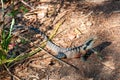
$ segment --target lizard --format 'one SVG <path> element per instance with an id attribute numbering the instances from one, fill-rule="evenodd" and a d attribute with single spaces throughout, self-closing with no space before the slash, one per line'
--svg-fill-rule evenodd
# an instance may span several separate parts
<path id="1" fill-rule="evenodd" d="M 82 55 L 83 55 L 82 59 L 85 60 L 84 57 L 85 56 L 88 54 L 90 54 L 95 52 L 97 51 L 92 50 L 93 43 L 94 43 L 97 38 L 98 37 L 93 37 L 84 42 L 85 43 L 81 45 L 76 47 L 64 48 L 57 45 L 50 40 L 49 39 L 44 33 L 37 28 L 31 27 L 29 29 L 37 33 L 38 34 L 40 34 L 44 39 L 44 40 L 48 41 L 46 42 L 46 46 L 52 50 L 53 52 L 57 53 L 56 57 L 60 59 L 67 58 L 80 58 L 81 56 Z"/>

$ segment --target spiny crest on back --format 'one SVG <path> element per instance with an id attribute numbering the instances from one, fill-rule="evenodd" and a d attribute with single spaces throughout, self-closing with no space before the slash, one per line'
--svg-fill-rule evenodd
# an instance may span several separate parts
<path id="1" fill-rule="evenodd" d="M 92 48 L 95 41 L 96 41 L 97 37 L 98 36 L 94 36 L 90 38 L 86 41 L 85 42 L 82 47 L 83 50 L 88 50 Z"/>

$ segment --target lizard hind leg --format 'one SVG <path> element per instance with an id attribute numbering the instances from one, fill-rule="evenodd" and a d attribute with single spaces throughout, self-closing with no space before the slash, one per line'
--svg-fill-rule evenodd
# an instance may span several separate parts
<path id="1" fill-rule="evenodd" d="M 64 59 L 68 57 L 62 52 L 57 52 L 59 53 L 55 56 L 60 59 Z"/>

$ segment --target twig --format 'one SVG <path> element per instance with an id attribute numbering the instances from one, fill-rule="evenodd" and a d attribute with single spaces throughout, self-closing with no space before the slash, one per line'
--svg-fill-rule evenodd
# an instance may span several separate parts
<path id="1" fill-rule="evenodd" d="M 4 14 L 5 16 L 4 9 L 4 5 L 3 0 L 1 0 L 2 8 L 2 13 L 1 20 L 2 24 L 1 25 L 2 27 L 0 29 L 3 29 L 4 27 Z"/>
<path id="2" fill-rule="evenodd" d="M 1 0 L 2 6 L 2 16 L 1 20 L 4 21 L 4 5 L 3 0 Z"/>
<path id="3" fill-rule="evenodd" d="M 10 75 L 18 80 L 22 80 L 16 76 L 12 74 L 5 64 L 4 65 L 4 66 L 7 71 Z"/>
<path id="4" fill-rule="evenodd" d="M 99 61 L 98 61 L 100 64 L 111 70 L 115 70 L 114 69 L 110 67 Z"/>
<path id="5" fill-rule="evenodd" d="M 93 12 L 92 10 L 91 12 L 87 14 L 84 18 L 88 18 Z"/>
<path id="6" fill-rule="evenodd" d="M 49 39 L 52 39 L 56 34 L 61 26 L 65 21 L 65 19 L 63 18 L 55 24 L 55 28 L 51 35 L 50 35 Z"/>
<path id="7" fill-rule="evenodd" d="M 23 4 L 27 6 L 33 10 L 34 8 L 27 3 L 23 0 L 20 0 Z"/>
<path id="8" fill-rule="evenodd" d="M 79 70 L 77 67 L 64 61 L 58 58 L 52 54 L 50 53 L 46 50 L 40 47 L 39 48 L 44 51 L 48 54 L 50 55 L 55 59 L 64 64 L 68 66 L 70 66 L 77 70 Z"/>

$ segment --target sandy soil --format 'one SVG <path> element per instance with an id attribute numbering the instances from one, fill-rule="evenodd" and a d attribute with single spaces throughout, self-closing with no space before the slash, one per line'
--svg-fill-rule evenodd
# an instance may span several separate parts
<path id="1" fill-rule="evenodd" d="M 98 49 L 99 53 L 103 58 L 103 60 L 100 60 L 96 54 L 92 54 L 88 59 L 88 60 L 84 62 L 79 59 L 66 59 L 67 62 L 77 67 L 78 68 L 77 70 L 70 66 L 66 66 L 65 64 L 59 63 L 59 61 L 54 61 L 53 65 L 51 63 L 52 57 L 48 55 L 43 51 L 39 52 L 31 57 L 23 61 L 19 62 L 19 64 L 15 65 L 11 68 L 11 71 L 22 80 L 68 80 L 66 79 L 73 80 L 120 80 L 120 39 L 119 41 L 120 35 L 120 1 L 118 0 L 113 1 L 101 0 L 104 2 L 88 1 L 90 0 L 82 1 L 74 1 L 68 0 L 63 2 L 59 1 L 54 1 L 54 3 L 48 5 L 47 2 L 43 4 L 39 4 L 38 2 L 33 2 L 32 5 L 34 5 L 36 10 L 31 11 L 23 16 L 22 18 L 17 17 L 17 26 L 18 24 L 28 26 L 34 25 L 33 26 L 41 29 L 45 34 L 49 36 L 53 32 L 55 28 L 55 24 L 61 20 L 64 20 L 63 24 L 60 27 L 58 31 L 56 36 L 52 39 L 53 42 L 62 47 L 72 47 L 80 45 L 84 43 L 84 41 L 88 39 L 93 36 L 97 36 L 98 38 L 95 43 L 96 44 L 92 47 L 100 46 Z M 20 35 L 31 40 L 31 43 L 29 43 L 23 44 L 19 46 L 19 53 L 22 52 L 30 52 L 28 51 L 33 50 L 37 47 L 40 46 L 42 39 L 40 36 L 28 31 L 21 33 L 18 32 L 20 37 Z M 5 75 L 4 77 L 0 77 L 1 80 L 11 80 L 10 77 L 9 77 L 5 79 Z M 48 9 L 48 17 L 47 17 L 42 13 L 46 13 L 46 9 Z M 31 15 L 31 12 L 38 14 L 36 15 Z M 44 9 L 41 9 L 40 5 L 44 6 L 44 8 Z M 55 10 L 53 6 L 57 7 L 57 10 L 56 8 Z M 50 51 L 51 53 L 55 54 L 54 52 Z M 6 74 L 3 72 L 1 72 L 1 74 Z M 49 51 L 48 47 L 46 49 Z M 48 7 L 45 7 L 47 4 Z"/>

